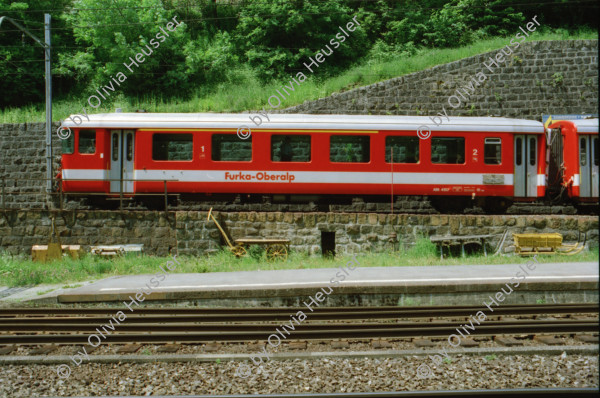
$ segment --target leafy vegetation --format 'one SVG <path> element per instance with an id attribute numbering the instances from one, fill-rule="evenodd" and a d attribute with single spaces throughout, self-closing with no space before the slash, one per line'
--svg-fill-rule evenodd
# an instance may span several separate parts
<path id="1" fill-rule="evenodd" d="M 507 42 L 507 38 L 500 37 L 482 41 L 460 48 L 432 49 L 421 49 L 411 56 L 392 53 L 377 53 L 363 63 L 353 67 L 338 75 L 324 80 L 309 79 L 300 85 L 283 104 L 285 107 L 320 98 L 339 92 L 429 68 L 442 63 L 450 62 L 503 47 Z M 125 112 L 133 112 L 138 109 L 144 109 L 149 112 L 235 112 L 253 109 L 261 109 L 275 90 L 282 87 L 283 82 L 260 83 L 249 67 L 240 68 L 237 82 L 220 84 L 216 87 L 201 87 L 188 99 L 170 99 L 160 95 L 134 96 L 126 97 L 121 93 L 115 96 L 114 102 L 103 103 L 95 112 L 114 112 L 114 107 L 120 107 Z M 44 103 L 20 107 L 0 109 L 0 123 L 44 122 Z M 87 100 L 85 96 L 54 101 L 53 108 L 54 119 L 63 119 L 74 113 L 78 113 Z M 591 30 L 572 32 L 557 30 L 552 32 L 540 33 L 535 39 L 540 40 L 594 39 L 597 35 Z"/>
<path id="2" fill-rule="evenodd" d="M 71 283 L 119 275 L 154 274 L 159 272 L 159 266 L 164 266 L 168 258 L 161 257 L 129 255 L 115 258 L 87 255 L 77 261 L 66 257 L 61 261 L 46 263 L 33 262 L 25 255 L 14 256 L 0 253 L 0 285 L 16 286 L 35 285 L 45 283 L 60 284 Z M 181 273 L 194 273 L 322 268 L 336 268 L 352 259 L 348 255 L 329 257 L 309 256 L 303 253 L 293 251 L 286 262 L 267 262 L 260 252 L 238 259 L 226 249 L 207 257 L 177 257 L 181 264 L 172 272 Z M 457 265 L 461 264 L 472 265 L 487 264 L 528 263 L 529 258 L 497 256 L 484 257 L 481 253 L 470 255 L 465 258 L 452 257 L 441 260 L 438 252 L 428 239 L 421 238 L 411 248 L 388 253 L 362 253 L 357 256 L 362 267 L 420 266 L 441 265 Z M 538 262 L 554 262 L 558 259 L 562 262 L 585 261 L 598 261 L 598 249 L 573 256 L 538 256 Z"/>
<path id="3" fill-rule="evenodd" d="M 88 114 L 121 107 L 128 111 L 142 108 L 152 111 L 235 111 L 261 108 L 272 93 L 299 71 L 307 71 L 302 64 L 331 41 L 343 26 L 355 16 L 360 25 L 318 68 L 311 80 L 302 84 L 286 106 L 356 86 L 377 81 L 437 64 L 464 54 L 473 55 L 482 43 L 494 43 L 493 49 L 506 44 L 494 42 L 494 38 L 511 36 L 525 22 L 536 16 L 548 33 L 561 29 L 583 28 L 587 38 L 594 38 L 594 15 L 599 6 L 590 2 L 574 8 L 567 0 L 555 0 L 532 4 L 515 0 L 384 0 L 368 1 L 346 0 L 81 0 L 0 0 L 0 14 L 14 19 L 39 37 L 43 37 L 43 13 L 52 14 L 53 93 L 56 100 L 55 115 L 61 118 L 87 107 Z M 0 28 L 0 106 L 3 111 L 2 122 L 42 120 L 44 92 L 43 79 L 43 50 L 6 21 Z M 111 94 L 98 109 L 90 109 L 86 99 L 98 89 L 109 84 L 142 49 L 154 51 Z M 157 47 L 151 42 L 172 18 L 182 23 Z M 447 53 L 442 51 L 461 47 L 461 51 Z M 23 111 L 13 111 L 8 108 L 25 107 Z M 543 35 L 538 28 L 536 40 Z"/>

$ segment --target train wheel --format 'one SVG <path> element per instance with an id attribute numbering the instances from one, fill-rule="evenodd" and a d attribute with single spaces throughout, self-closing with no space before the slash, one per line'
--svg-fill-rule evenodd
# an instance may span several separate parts
<path id="1" fill-rule="evenodd" d="M 231 248 L 230 249 L 234 255 L 238 258 L 247 256 L 247 252 L 245 248 L 243 246 L 239 245 Z"/>
<path id="2" fill-rule="evenodd" d="M 268 261 L 286 261 L 288 256 L 288 252 L 286 246 L 282 244 L 272 244 L 267 247 L 266 252 L 266 256 Z"/>
<path id="3" fill-rule="evenodd" d="M 482 205 L 482 209 L 483 209 L 485 213 L 498 214 L 504 214 L 507 210 L 513 203 L 510 199 L 502 197 L 489 197 L 484 200 Z"/>

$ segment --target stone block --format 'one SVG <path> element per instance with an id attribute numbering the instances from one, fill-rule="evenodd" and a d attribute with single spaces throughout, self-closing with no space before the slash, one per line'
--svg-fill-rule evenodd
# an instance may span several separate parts
<path id="1" fill-rule="evenodd" d="M 367 221 L 367 214 L 365 213 L 359 213 L 357 216 L 357 223 L 363 225 L 361 224 L 365 224 Z"/>
<path id="2" fill-rule="evenodd" d="M 373 229 L 373 227 L 369 225 L 360 225 L 360 234 L 363 235 L 367 234 L 372 233 Z"/>
<path id="3" fill-rule="evenodd" d="M 460 219 L 456 217 L 452 217 L 449 221 L 450 230 L 452 235 L 459 235 L 461 229 L 460 226 Z"/>
<path id="4" fill-rule="evenodd" d="M 358 234 L 360 231 L 360 225 L 355 224 L 351 224 L 346 226 L 346 233 L 349 234 Z"/>
<path id="5" fill-rule="evenodd" d="M 564 224 L 564 228 L 568 230 L 577 230 L 578 228 L 578 226 L 577 217 L 574 217 L 570 216 L 566 218 L 565 219 Z"/>
<path id="6" fill-rule="evenodd" d="M 314 228 L 316 225 L 315 220 L 315 216 L 313 213 L 309 213 L 304 215 L 304 223 L 305 227 L 310 228 Z"/>
<path id="7" fill-rule="evenodd" d="M 298 225 L 303 225 L 304 223 L 304 218 L 302 213 L 293 213 L 293 215 L 294 223 Z"/>

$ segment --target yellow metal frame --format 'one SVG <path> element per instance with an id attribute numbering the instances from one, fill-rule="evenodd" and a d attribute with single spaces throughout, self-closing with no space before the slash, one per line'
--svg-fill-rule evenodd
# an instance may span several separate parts
<path id="1" fill-rule="evenodd" d="M 272 261 L 281 260 L 286 261 L 288 256 L 288 249 L 286 244 L 287 240 L 283 239 L 240 239 L 235 241 L 236 245 L 233 244 L 212 213 L 212 206 L 208 213 L 207 220 L 208 222 L 211 218 L 223 236 L 231 252 L 237 257 L 243 257 L 248 255 L 245 245 L 258 244 L 267 244 L 266 254 L 267 260 Z"/>
<path id="2" fill-rule="evenodd" d="M 208 214 L 207 221 L 208 221 L 212 218 L 213 221 L 221 232 L 229 247 L 232 251 L 234 250 L 234 246 L 231 242 L 227 235 L 218 222 L 212 213 L 212 207 L 211 207 Z"/>
<path id="3" fill-rule="evenodd" d="M 582 251 L 585 246 L 585 237 L 582 243 L 578 242 L 571 244 L 565 244 L 562 242 L 563 238 L 562 234 L 558 233 L 527 233 L 525 234 L 513 234 L 515 250 L 516 254 L 523 256 L 542 254 L 550 254 L 573 255 Z"/>

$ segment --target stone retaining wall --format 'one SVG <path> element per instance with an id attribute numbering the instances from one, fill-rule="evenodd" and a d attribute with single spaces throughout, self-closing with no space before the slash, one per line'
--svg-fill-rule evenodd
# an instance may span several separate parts
<path id="1" fill-rule="evenodd" d="M 494 238 L 489 240 L 488 252 L 496 247 L 506 229 L 510 233 L 537 232 L 558 232 L 564 235 L 564 241 L 576 242 L 580 232 L 586 234 L 588 247 L 598 247 L 598 218 L 593 216 L 554 215 L 548 216 L 421 215 L 358 213 L 311 213 L 250 212 L 246 213 L 216 213 L 217 218 L 233 239 L 245 237 L 272 238 L 286 238 L 290 240 L 292 249 L 313 254 L 321 254 L 322 233 L 335 233 L 335 253 L 383 252 L 413 245 L 419 237 L 435 235 L 457 235 L 494 234 Z M 164 212 L 137 212 L 79 211 L 49 212 L 19 211 L 13 210 L 0 217 L 0 249 L 13 253 L 31 253 L 31 245 L 44 244 L 48 241 L 53 216 L 63 244 L 81 244 L 87 249 L 91 245 L 128 244 L 144 244 L 145 253 L 160 255 L 176 252 L 181 255 L 200 256 L 218 249 L 223 245 L 221 235 L 213 222 L 206 222 L 206 212 L 171 212 L 168 217 Z M 390 242 L 390 235 L 397 233 L 398 243 Z M 512 238 L 509 233 L 506 245 L 511 244 Z"/>
<path id="2" fill-rule="evenodd" d="M 491 64 L 489 58 L 495 56 L 499 50 L 495 50 L 381 82 L 358 88 L 294 106 L 280 111 L 284 113 L 345 114 L 435 115 L 445 107 L 449 116 L 498 116 L 540 120 L 542 114 L 598 113 L 598 40 L 570 40 L 566 41 L 552 41 L 524 42 L 513 54 L 506 57 L 504 62 L 492 67 L 491 72 L 482 63 Z M 476 77 L 478 72 L 483 72 L 487 78 L 478 86 L 474 84 L 473 89 L 467 87 Z M 457 89 L 469 94 L 457 94 Z"/>
<path id="3" fill-rule="evenodd" d="M 478 72 L 482 71 L 484 61 L 495 55 L 495 51 L 467 58 L 403 76 L 298 105 L 281 111 L 286 113 L 347 114 L 436 115 L 444 106 L 450 116 L 483 116 L 492 115 L 539 120 L 542 114 L 598 113 L 598 40 L 576 40 L 572 41 L 548 41 L 523 43 L 516 53 L 512 55 L 492 73 L 486 69 L 488 77 L 456 110 L 448 105 L 448 96 L 455 95 L 458 88 L 464 88 Z M 0 124 L 0 176 L 6 180 L 5 199 L 7 206 L 15 208 L 47 208 L 44 182 L 45 174 L 45 142 L 44 123 L 26 123 L 22 124 Z M 237 140 L 235 146 L 225 145 L 222 156 L 243 157 L 245 142 Z M 54 166 L 56 172 L 61 152 L 61 143 L 55 132 L 59 125 L 57 121 L 52 127 Z M 343 158 L 361 155 L 358 145 L 341 145 L 339 156 Z M 182 153 L 174 156 L 184 156 L 185 149 L 181 146 Z"/>

